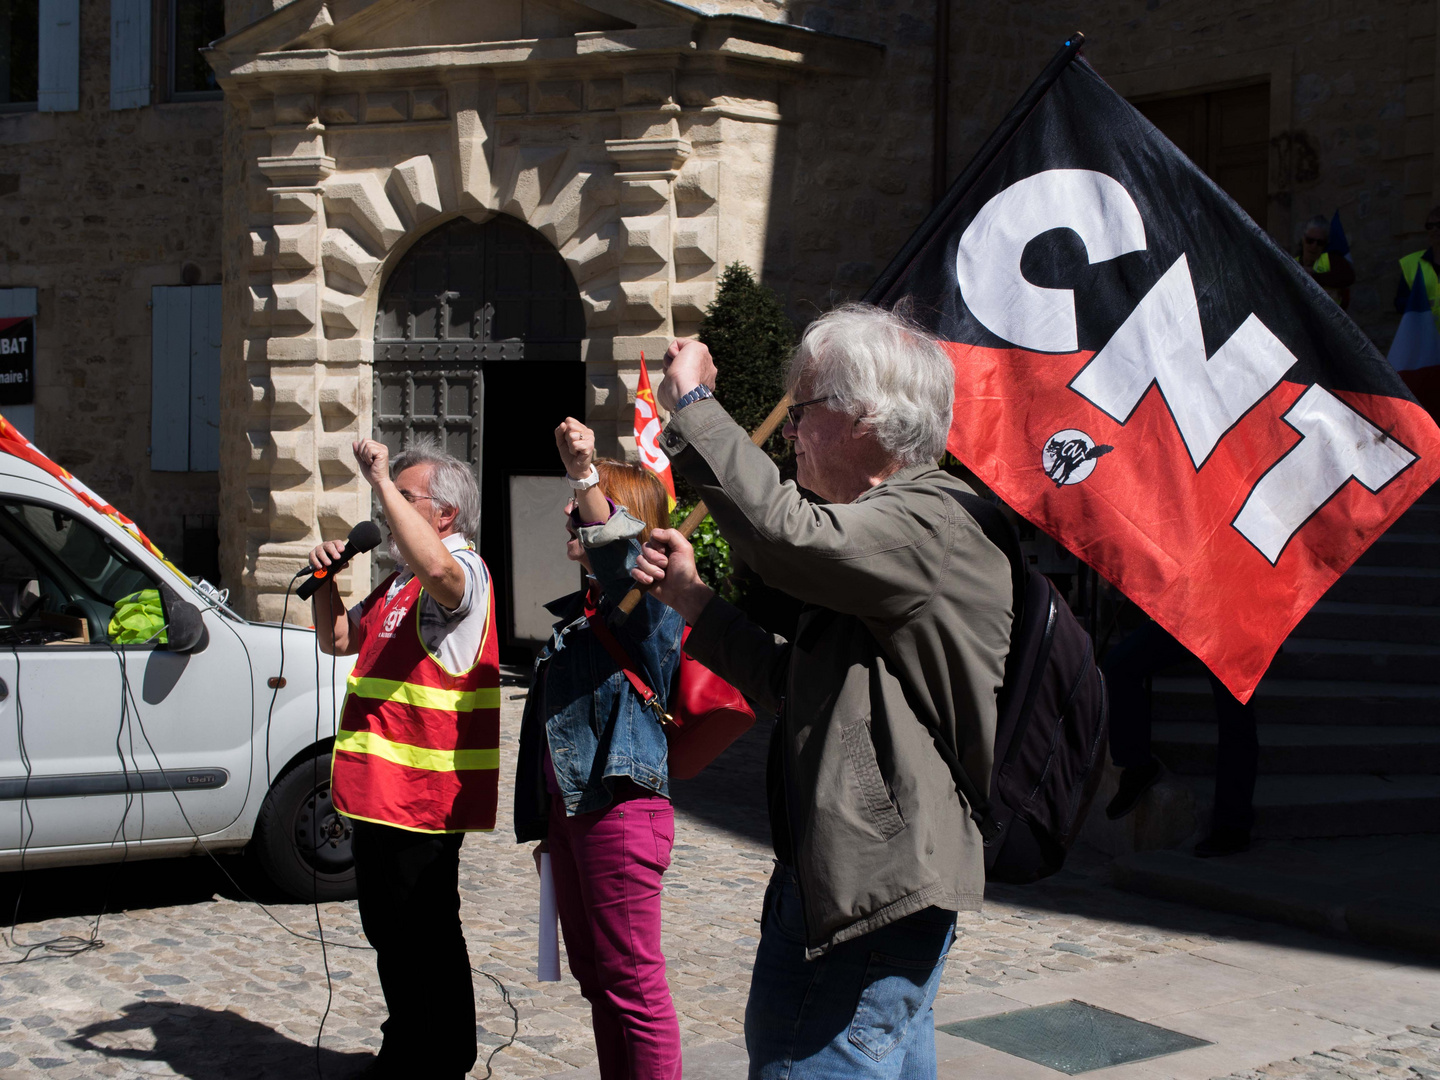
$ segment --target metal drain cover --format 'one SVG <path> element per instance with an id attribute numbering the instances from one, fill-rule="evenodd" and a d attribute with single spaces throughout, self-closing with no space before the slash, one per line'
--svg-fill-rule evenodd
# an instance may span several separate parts
<path id="1" fill-rule="evenodd" d="M 1071 1075 L 1152 1058 L 1210 1044 L 1205 1040 L 1186 1035 L 1073 1000 L 940 1025 L 938 1030 Z"/>

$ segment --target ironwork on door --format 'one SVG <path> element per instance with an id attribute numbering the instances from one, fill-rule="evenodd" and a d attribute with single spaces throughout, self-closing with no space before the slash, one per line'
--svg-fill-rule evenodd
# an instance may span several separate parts
<path id="1" fill-rule="evenodd" d="M 482 223 L 456 218 L 419 240 L 400 260 L 383 290 L 375 325 L 373 392 L 374 436 L 396 453 L 425 437 L 476 468 L 482 499 L 481 551 L 496 578 L 498 606 L 508 609 L 512 600 L 500 565 L 509 565 L 506 490 L 511 475 L 553 471 L 555 458 L 550 416 L 581 415 L 584 383 L 580 349 L 585 327 L 578 287 L 558 251 L 533 229 L 513 217 L 497 215 Z M 376 581 L 389 572 L 388 558 L 374 559 Z"/>

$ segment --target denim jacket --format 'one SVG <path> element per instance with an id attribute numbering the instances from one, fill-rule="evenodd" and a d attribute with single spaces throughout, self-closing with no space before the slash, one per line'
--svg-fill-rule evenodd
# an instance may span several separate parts
<path id="1" fill-rule="evenodd" d="M 550 801 L 543 771 L 543 750 L 547 741 L 557 781 L 568 816 L 600 810 L 612 804 L 614 783 L 621 778 L 668 798 L 667 739 L 651 707 L 647 707 L 584 618 L 584 592 L 577 592 L 546 605 L 558 618 L 550 640 L 537 657 L 522 722 L 515 788 L 514 814 L 517 843 L 547 838 Z M 607 523 L 578 530 L 604 597 L 600 606 L 614 637 L 626 651 L 644 681 L 665 702 L 679 665 L 683 618 L 647 594 L 626 621 L 617 621 L 613 610 L 633 584 L 629 574 L 638 556 L 643 524 L 619 506 Z"/>

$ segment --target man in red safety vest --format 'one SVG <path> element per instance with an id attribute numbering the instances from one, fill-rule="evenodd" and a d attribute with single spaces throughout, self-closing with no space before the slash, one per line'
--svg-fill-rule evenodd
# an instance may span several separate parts
<path id="1" fill-rule="evenodd" d="M 319 647 L 328 654 L 357 655 L 335 739 L 332 796 L 335 808 L 351 819 L 359 908 L 364 932 L 376 951 L 379 977 L 389 1012 L 380 1053 L 361 1076 L 459 1079 L 467 1074 L 477 1057 L 474 996 L 468 954 L 459 916 L 458 865 L 464 832 L 493 830 L 497 803 L 499 724 L 499 669 L 490 574 L 471 543 L 479 521 L 479 493 L 470 466 L 430 446 L 411 447 L 395 460 L 393 481 L 385 445 L 362 439 L 352 447 L 361 472 L 379 500 L 397 569 L 364 600 L 346 612 L 332 576 L 314 597 Z M 311 551 L 310 564 L 319 569 L 338 559 L 344 542 L 330 540 Z"/>

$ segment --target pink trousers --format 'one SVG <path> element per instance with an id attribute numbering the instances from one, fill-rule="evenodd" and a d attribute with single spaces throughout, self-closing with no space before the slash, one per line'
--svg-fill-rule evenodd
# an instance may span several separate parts
<path id="1" fill-rule="evenodd" d="M 552 795 L 548 839 L 560 919 L 568 964 L 591 1008 L 601 1080 L 678 1080 L 682 1076 L 679 1025 L 665 974 L 665 960 L 661 950 L 661 877 L 669 865 L 674 838 L 674 817 L 671 803 L 662 797 L 634 795 L 639 789 L 626 784 L 617 801 L 603 811 L 567 817 L 560 796 Z"/>

